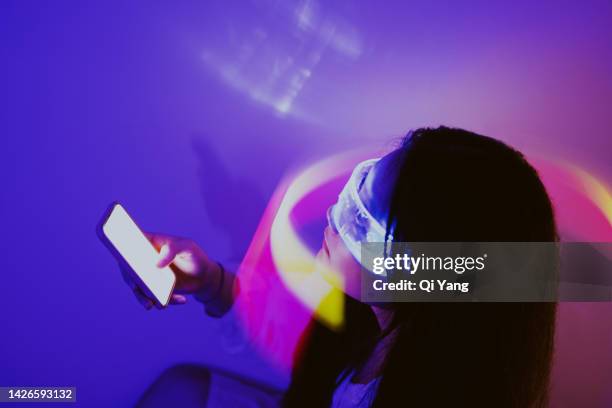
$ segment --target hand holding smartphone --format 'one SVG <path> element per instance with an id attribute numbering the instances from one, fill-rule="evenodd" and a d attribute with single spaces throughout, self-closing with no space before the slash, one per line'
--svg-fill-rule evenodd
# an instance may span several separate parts
<path id="1" fill-rule="evenodd" d="M 123 207 L 118 203 L 113 203 L 105 213 L 98 227 L 98 235 L 117 260 L 125 266 L 135 283 L 146 296 L 152 299 L 160 306 L 167 306 L 170 301 L 176 282 L 176 277 L 169 265 L 162 267 L 157 267 L 160 255 L 157 250 Z"/>

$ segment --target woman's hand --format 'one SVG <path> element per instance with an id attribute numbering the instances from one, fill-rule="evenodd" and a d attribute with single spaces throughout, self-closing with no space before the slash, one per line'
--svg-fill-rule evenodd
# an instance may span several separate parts
<path id="1" fill-rule="evenodd" d="M 211 260 L 201 248 L 192 240 L 173 236 L 147 233 L 147 237 L 159 252 L 159 258 L 156 265 L 160 268 L 170 266 L 176 277 L 175 289 L 170 299 L 170 304 L 184 304 L 187 300 L 186 295 L 200 293 L 198 294 L 214 293 L 220 281 L 222 271 L 217 263 Z M 155 305 L 154 301 L 148 297 L 144 293 L 135 283 L 128 272 L 127 266 L 120 264 L 124 279 L 132 289 L 142 305 L 148 310 Z"/>

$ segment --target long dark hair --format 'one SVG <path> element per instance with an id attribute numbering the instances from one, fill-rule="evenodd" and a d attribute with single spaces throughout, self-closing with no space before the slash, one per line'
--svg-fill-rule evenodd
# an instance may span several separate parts
<path id="1" fill-rule="evenodd" d="M 377 392 L 373 402 L 374 407 L 408 406 L 513 407 L 539 407 L 547 405 L 548 385 L 553 349 L 556 303 L 395 303 L 391 329 L 395 329 L 396 337 L 385 359 Z M 434 129 L 419 129 L 408 134 L 398 149 L 396 182 L 390 202 L 387 226 L 394 225 L 394 240 L 410 242 L 462 241 L 501 242 L 530 242 L 557 241 L 557 235 L 551 202 L 536 172 L 519 152 L 497 140 L 463 130 L 441 127 Z M 298 349 L 291 384 L 284 398 L 285 406 L 325 407 L 330 405 L 340 374 L 348 369 L 358 369 L 365 361 L 378 341 L 389 332 L 381 333 L 370 307 L 346 297 L 346 319 L 343 331 L 334 331 L 313 320 Z"/>

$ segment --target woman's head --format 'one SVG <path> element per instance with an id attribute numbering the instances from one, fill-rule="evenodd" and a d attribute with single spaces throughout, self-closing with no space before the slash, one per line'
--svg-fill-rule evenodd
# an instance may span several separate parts
<path id="1" fill-rule="evenodd" d="M 551 203 L 543 185 L 534 169 L 519 152 L 497 140 L 460 129 L 441 127 L 434 129 L 419 129 L 409 133 L 402 141 L 399 147 L 383 157 L 357 180 L 352 180 L 356 185 L 360 199 L 374 219 L 386 229 L 387 234 L 382 237 L 399 242 L 532 242 L 555 241 L 557 236 Z M 359 298 L 360 284 L 360 268 L 354 248 L 352 257 L 347 247 L 348 238 L 331 226 L 325 230 L 322 254 L 335 269 L 344 275 L 347 294 Z"/>
<path id="2" fill-rule="evenodd" d="M 363 198 L 373 216 L 386 226 L 388 235 L 398 242 L 477 242 L 556 241 L 557 235 L 551 202 L 536 172 L 519 152 L 496 140 L 463 130 L 441 127 L 434 129 L 419 129 L 410 133 L 398 148 L 380 160 L 361 183 L 366 189 Z M 402 403 L 418 406 L 544 406 L 552 355 L 556 304 L 552 303 L 395 303 L 392 325 L 395 340 L 385 359 L 374 406 L 395 406 Z M 374 344 L 389 332 L 379 330 L 369 308 L 347 298 L 346 326 L 342 332 L 334 332 L 314 322 L 312 329 L 305 334 L 305 347 L 297 357 L 292 384 L 286 398 L 287 405 L 299 403 L 325 404 L 329 402 L 339 374 L 347 368 L 360 369 Z M 341 236 L 328 226 L 321 256 L 341 270 L 351 278 L 359 280 L 359 266 L 344 245 Z M 353 297 L 358 297 L 359 286 L 355 284 Z M 307 396 L 303 393 L 309 388 L 316 388 Z"/>

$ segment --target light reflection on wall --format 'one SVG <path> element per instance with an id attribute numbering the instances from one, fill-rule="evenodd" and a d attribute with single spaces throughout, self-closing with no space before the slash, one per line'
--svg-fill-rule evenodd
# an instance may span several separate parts
<path id="1" fill-rule="evenodd" d="M 252 100 L 272 108 L 280 115 L 292 114 L 304 118 L 308 118 L 308 112 L 304 106 L 300 106 L 298 98 L 304 88 L 316 72 L 317 67 L 323 58 L 332 54 L 351 60 L 357 60 L 361 54 L 362 47 L 358 33 L 354 27 L 338 15 L 324 13 L 319 3 L 314 0 L 296 1 L 285 2 L 281 4 L 267 0 L 255 2 L 257 13 L 248 21 L 241 20 L 239 25 L 229 16 L 226 21 L 227 35 L 223 41 L 207 46 L 202 52 L 201 56 L 206 66 L 216 72 L 227 85 L 249 96 Z"/>

